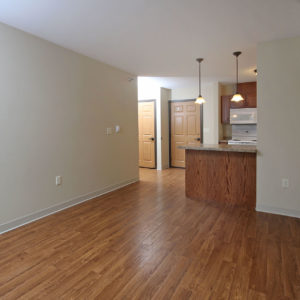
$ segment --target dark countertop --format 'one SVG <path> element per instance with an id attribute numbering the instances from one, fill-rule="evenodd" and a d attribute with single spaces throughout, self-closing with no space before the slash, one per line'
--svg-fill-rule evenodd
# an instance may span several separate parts
<path id="1" fill-rule="evenodd" d="M 232 145 L 222 144 L 210 145 L 202 144 L 204 145 L 196 146 L 180 146 L 177 148 L 189 150 L 204 151 L 214 151 L 233 152 L 242 152 L 253 153 L 257 153 L 257 149 L 256 146 L 250 145 Z"/>

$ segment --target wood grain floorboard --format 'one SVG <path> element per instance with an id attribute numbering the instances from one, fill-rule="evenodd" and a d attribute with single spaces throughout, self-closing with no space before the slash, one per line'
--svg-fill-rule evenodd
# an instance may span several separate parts
<path id="1" fill-rule="evenodd" d="M 0 299 L 140 299 L 201 299 L 225 299 L 254 300 L 300 299 L 300 219 L 255 212 L 235 207 L 196 201 L 186 198 L 184 186 L 184 169 L 172 169 L 161 171 L 141 169 L 139 182 L 65 210 L 4 234 L 0 235 Z"/>

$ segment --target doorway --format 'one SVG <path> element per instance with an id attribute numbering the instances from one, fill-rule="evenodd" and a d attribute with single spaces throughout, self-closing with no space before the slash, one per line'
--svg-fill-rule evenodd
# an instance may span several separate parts
<path id="1" fill-rule="evenodd" d="M 185 149 L 179 149 L 178 146 L 186 146 L 184 145 L 195 146 L 200 145 L 202 142 L 203 133 L 202 128 L 203 128 L 202 123 L 203 116 L 202 109 L 202 105 L 196 104 L 194 99 L 188 100 L 179 100 L 181 101 L 173 100 L 169 101 L 170 121 L 170 163 L 171 167 L 178 167 L 185 168 Z"/>
<path id="2" fill-rule="evenodd" d="M 156 105 L 155 100 L 142 100 L 138 102 L 138 128 L 139 136 L 138 134 L 139 144 L 139 167 L 152 168 L 156 168 L 156 116 L 155 118 L 156 110 Z"/>

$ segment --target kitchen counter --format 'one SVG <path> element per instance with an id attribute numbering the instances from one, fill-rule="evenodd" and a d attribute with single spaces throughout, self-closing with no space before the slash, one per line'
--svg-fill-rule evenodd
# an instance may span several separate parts
<path id="1" fill-rule="evenodd" d="M 254 209 L 256 205 L 256 147 L 251 145 L 201 145 L 199 146 L 181 146 L 181 149 L 185 149 L 186 168 L 185 175 L 185 182 L 186 196 L 194 200 L 220 203 L 233 206 L 239 206 L 250 209 Z"/>
<path id="2" fill-rule="evenodd" d="M 256 153 L 257 151 L 256 146 L 250 145 L 229 145 L 225 144 L 207 145 L 203 144 L 199 146 L 179 146 L 178 148 L 189 150 L 204 151 L 215 151 L 234 152 L 239 152 L 252 153 Z"/>

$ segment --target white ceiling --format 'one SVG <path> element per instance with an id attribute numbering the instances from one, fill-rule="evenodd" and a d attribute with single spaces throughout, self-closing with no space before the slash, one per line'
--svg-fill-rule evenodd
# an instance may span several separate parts
<path id="1" fill-rule="evenodd" d="M 199 82 L 197 77 L 177 77 L 173 76 L 175 77 L 139 77 L 140 79 L 144 81 L 146 85 L 149 84 L 155 86 L 162 87 L 170 89 L 191 88 L 198 88 L 198 86 Z M 205 84 L 208 81 L 204 79 L 203 81 L 201 82 Z"/>
<path id="2" fill-rule="evenodd" d="M 204 80 L 233 81 L 235 72 L 233 52 L 240 49 L 243 53 L 240 59 L 241 80 L 255 80 L 253 70 L 256 66 L 256 46 L 258 42 L 300 35 L 300 0 L 125 0 L 0 0 L 0 21 L 63 46 L 135 74 L 143 76 L 178 77 L 190 77 L 197 76 L 197 67 L 196 58 L 201 56 L 205 59 L 202 65 Z"/>

